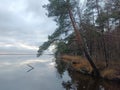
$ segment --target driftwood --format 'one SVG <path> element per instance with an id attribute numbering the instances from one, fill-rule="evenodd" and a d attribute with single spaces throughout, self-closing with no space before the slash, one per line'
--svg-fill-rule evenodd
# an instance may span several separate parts
<path id="1" fill-rule="evenodd" d="M 26 72 L 29 72 L 35 68 L 29 64 L 27 64 L 28 68 L 29 67 L 31 68 Z"/>

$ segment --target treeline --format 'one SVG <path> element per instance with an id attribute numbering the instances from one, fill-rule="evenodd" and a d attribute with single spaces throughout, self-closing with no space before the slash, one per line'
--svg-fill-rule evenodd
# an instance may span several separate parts
<path id="1" fill-rule="evenodd" d="M 56 53 L 54 54 L 64 54 L 81 55 L 87 57 L 88 60 L 91 65 L 95 70 L 96 73 L 98 73 L 97 70 L 95 63 L 92 61 L 98 61 L 105 62 L 106 65 L 104 66 L 108 67 L 110 62 L 117 61 L 119 61 L 120 55 L 120 0 L 84 0 L 84 2 L 80 2 L 80 0 L 49 0 L 49 4 L 42 6 L 48 10 L 48 17 L 54 17 L 54 21 L 56 22 L 58 27 L 52 35 L 48 36 L 48 41 L 43 43 L 39 48 L 38 52 L 38 56 L 40 56 L 43 52 L 45 50 L 52 44 L 56 45 Z"/>
<path id="2" fill-rule="evenodd" d="M 108 62 L 112 60 L 119 60 L 120 51 L 120 0 L 87 0 L 86 7 L 83 18 L 83 22 L 85 23 L 83 27 L 84 27 L 84 30 L 86 30 L 86 37 L 87 43 L 91 56 L 97 60 L 105 60 L 106 62 L 106 66 L 108 66 Z"/>

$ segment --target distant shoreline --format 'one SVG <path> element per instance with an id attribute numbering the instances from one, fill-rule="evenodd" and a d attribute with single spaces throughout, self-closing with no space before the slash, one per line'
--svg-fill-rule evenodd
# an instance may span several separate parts
<path id="1" fill-rule="evenodd" d="M 5 55 L 38 55 L 36 54 L 0 54 L 0 56 Z M 53 54 L 43 54 L 46 55 L 55 55 Z"/>
<path id="2" fill-rule="evenodd" d="M 37 55 L 35 54 L 0 54 L 1 55 Z"/>

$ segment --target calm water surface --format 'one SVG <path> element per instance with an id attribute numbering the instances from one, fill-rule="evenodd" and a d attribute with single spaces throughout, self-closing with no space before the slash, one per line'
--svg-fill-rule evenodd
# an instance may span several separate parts
<path id="1" fill-rule="evenodd" d="M 51 56 L 45 56 L 38 58 L 35 57 L 37 56 L 23 55 L 9 55 L 7 56 L 3 55 L 5 56 L 0 56 L 0 90 L 63 90 L 63 88 L 61 84 L 62 83 L 62 79 L 61 79 L 57 76 L 57 72 L 55 67 L 55 63 L 53 61 L 54 58 Z M 29 72 L 26 71 L 28 71 L 32 68 L 26 65 L 28 64 L 34 67 L 34 69 Z M 66 73 L 65 78 L 65 79 L 69 79 L 69 78 Z"/>
<path id="2" fill-rule="evenodd" d="M 33 55 L 2 55 L 4 56 L 0 56 L 0 90 L 120 90 L 120 86 L 119 83 L 107 82 L 100 80 L 96 80 L 92 78 L 79 74 L 75 72 L 65 71 L 65 67 L 63 67 L 60 65 L 56 65 L 56 63 L 54 61 L 54 57 L 49 55 L 46 55 L 39 58 L 35 58 L 37 57 Z M 33 67 L 35 68 L 31 70 L 30 71 L 31 67 L 29 65 Z M 63 63 L 62 65 L 64 65 Z"/>

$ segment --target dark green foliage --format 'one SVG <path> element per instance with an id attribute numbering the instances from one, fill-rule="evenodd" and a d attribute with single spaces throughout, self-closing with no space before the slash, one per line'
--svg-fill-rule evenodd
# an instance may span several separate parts
<path id="1" fill-rule="evenodd" d="M 66 43 L 64 42 L 61 42 L 57 43 L 57 51 L 59 51 L 61 53 L 67 53 L 68 52 L 68 48 Z"/>
<path id="2" fill-rule="evenodd" d="M 37 56 L 40 57 L 38 56 L 42 55 L 43 51 L 47 49 L 49 49 L 47 48 L 51 45 L 52 41 L 46 41 L 48 42 L 44 42 L 39 48 Z"/>
<path id="3" fill-rule="evenodd" d="M 59 31 L 60 30 L 63 29 L 67 29 L 65 28 L 69 29 L 69 27 L 71 27 L 69 18 L 68 13 L 67 6 L 68 8 L 68 6 L 65 0 L 49 0 L 50 4 L 44 5 L 44 9 L 45 7 L 48 11 L 48 17 L 54 17 L 54 19 L 56 22 L 58 26 Z M 77 3 L 73 0 L 70 0 L 72 9 L 74 10 L 74 8 L 73 8 L 76 4 Z"/>
<path id="4" fill-rule="evenodd" d="M 108 60 L 118 60 L 119 55 L 120 43 L 119 34 L 120 29 L 117 27 L 120 27 L 120 0 L 106 0 L 108 1 L 102 0 L 87 0 L 86 6 L 82 12 L 78 14 L 78 12 L 76 8 L 77 6 L 79 9 L 78 3 L 77 5 L 76 0 L 70 0 L 70 8 L 73 14 L 75 21 L 77 21 L 77 26 L 79 23 L 80 27 L 79 29 L 84 33 L 82 33 L 82 37 L 84 37 L 86 46 L 89 50 L 90 54 L 91 55 L 93 59 L 98 60 L 105 61 L 105 59 Z M 42 54 L 44 50 L 46 50 L 53 42 L 57 40 L 56 44 L 55 42 L 56 48 L 56 54 L 60 53 L 63 54 L 69 54 L 73 53 L 81 55 L 82 50 L 81 50 L 77 47 L 81 47 L 76 43 L 75 33 L 71 32 L 72 33 L 68 33 L 73 29 L 69 15 L 67 7 L 68 7 L 67 3 L 65 1 L 67 0 L 49 0 L 50 3 L 44 6 L 48 11 L 48 17 L 54 17 L 55 22 L 56 22 L 58 27 L 53 34 L 48 36 L 48 41 L 41 45 L 38 51 L 38 56 Z M 80 16 L 82 18 L 77 18 Z M 61 39 L 62 37 L 62 41 Z"/>
<path id="5" fill-rule="evenodd" d="M 105 23 L 109 18 L 105 12 L 101 12 L 100 15 L 100 17 L 99 15 L 96 21 L 96 23 Z"/>
<path id="6" fill-rule="evenodd" d="M 58 49 L 56 50 L 61 50 L 59 51 L 64 53 L 67 52 L 67 45 L 66 47 L 64 42 L 64 45 L 62 41 L 61 43 L 61 36 L 63 39 L 63 41 L 65 37 L 63 37 L 64 33 L 66 37 L 69 36 L 68 32 L 71 31 L 72 27 L 70 19 L 69 19 L 67 7 L 68 7 L 67 2 L 66 4 L 65 0 L 49 0 L 50 3 L 46 5 L 42 6 L 48 10 L 48 17 L 54 17 L 55 22 L 57 23 L 58 27 L 53 34 L 48 36 L 48 41 L 47 41 L 40 46 L 38 52 L 38 56 L 40 56 L 43 52 L 44 50 L 48 49 L 48 48 L 53 42 L 57 40 Z M 70 1 L 72 10 L 74 11 L 74 8 L 77 3 L 75 2 L 77 1 L 71 0 Z M 61 47 L 62 47 L 62 49 L 58 48 Z M 67 39 L 64 40 L 67 41 Z"/>

